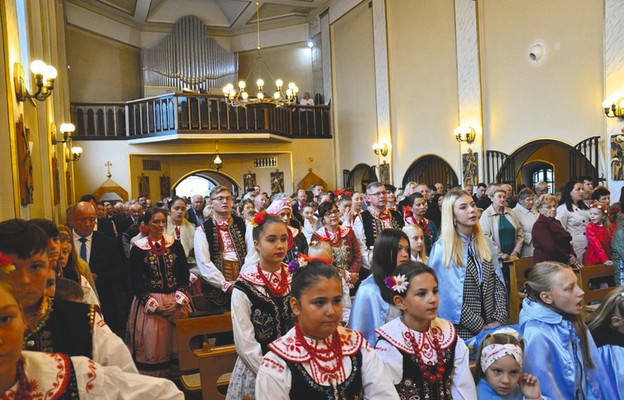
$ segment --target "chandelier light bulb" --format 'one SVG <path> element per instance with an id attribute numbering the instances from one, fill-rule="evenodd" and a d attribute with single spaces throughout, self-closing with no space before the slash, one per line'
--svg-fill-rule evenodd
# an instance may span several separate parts
<path id="1" fill-rule="evenodd" d="M 81 147 L 72 147 L 71 152 L 74 155 L 81 155 L 83 151 Z"/>
<path id="2" fill-rule="evenodd" d="M 256 82 L 257 85 L 261 90 L 264 85 L 264 81 L 262 79 L 258 79 Z"/>
<path id="3" fill-rule="evenodd" d="M 286 92 L 287 97 L 289 98 L 293 96 L 293 93 L 291 89 L 287 89 Z"/>
<path id="4" fill-rule="evenodd" d="M 241 90 L 241 92 L 244 88 L 245 90 L 246 84 L 245 82 L 241 80 L 242 81 L 239 81 L 238 85 Z"/>
<path id="5" fill-rule="evenodd" d="M 57 75 L 57 69 L 50 65 L 46 65 L 43 71 L 44 79 L 48 80 L 52 80 L 56 79 Z"/>
<path id="6" fill-rule="evenodd" d="M 281 79 L 277 79 L 276 81 L 276 85 L 278 89 L 279 90 L 283 85 L 283 81 Z"/>
<path id="7" fill-rule="evenodd" d="M 292 90 L 294 90 L 295 86 L 294 82 L 290 82 L 288 85 L 288 88 Z"/>
<path id="8" fill-rule="evenodd" d="M 274 99 L 279 99 L 281 96 L 279 92 L 277 90 L 274 94 Z"/>
<path id="9" fill-rule="evenodd" d="M 299 88 L 295 85 L 294 86 L 293 91 L 295 94 L 299 92 Z"/>
<path id="10" fill-rule="evenodd" d="M 31 63 L 30 68 L 32 73 L 36 75 L 43 75 L 47 65 L 42 61 L 40 60 L 36 60 Z"/>
<path id="11" fill-rule="evenodd" d="M 258 92 L 257 97 L 257 98 L 261 100 L 264 99 L 264 93 L 262 92 Z"/>
<path id="12" fill-rule="evenodd" d="M 247 100 L 249 95 L 248 94 L 247 92 L 243 91 L 242 93 L 241 91 L 241 97 L 244 99 L 242 100 Z"/>
<path id="13" fill-rule="evenodd" d="M 64 133 L 65 132 L 70 132 L 70 133 L 75 131 L 75 127 L 74 124 L 70 123 L 62 123 L 60 127 L 60 131 Z"/>
<path id="14" fill-rule="evenodd" d="M 222 164 L 222 161 L 219 155 L 220 154 L 217 154 L 213 162 L 218 165 L 218 164 Z"/>

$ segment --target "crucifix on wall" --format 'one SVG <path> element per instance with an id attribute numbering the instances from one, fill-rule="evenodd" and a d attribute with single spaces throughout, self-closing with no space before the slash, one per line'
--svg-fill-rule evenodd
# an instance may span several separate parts
<path id="1" fill-rule="evenodd" d="M 112 165 L 113 164 L 109 161 L 108 161 L 103 165 L 107 167 L 107 178 L 111 178 L 112 176 L 110 169 L 110 168 Z"/>

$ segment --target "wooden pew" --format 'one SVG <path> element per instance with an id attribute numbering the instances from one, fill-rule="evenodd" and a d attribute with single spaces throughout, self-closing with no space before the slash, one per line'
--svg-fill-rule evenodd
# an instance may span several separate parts
<path id="1" fill-rule="evenodd" d="M 533 257 L 524 257 L 509 263 L 510 283 L 509 307 L 508 324 L 517 324 L 519 321 L 519 314 L 521 307 L 521 302 L 524 297 L 524 285 L 530 271 L 534 265 L 534 261 Z"/>
<path id="2" fill-rule="evenodd" d="M 229 385 L 229 379 L 220 379 L 223 375 L 232 371 L 237 357 L 235 345 L 212 346 L 205 342 L 200 350 L 192 348 L 193 338 L 199 336 L 213 336 L 219 333 L 232 332 L 231 314 L 227 312 L 222 314 L 192 318 L 184 318 L 176 321 L 176 340 L 177 344 L 180 370 L 182 374 L 181 381 L 185 391 L 192 392 L 202 391 L 202 399 L 207 400 L 214 400 L 226 397 L 217 389 Z"/>
<path id="3" fill-rule="evenodd" d="M 585 266 L 578 271 L 579 281 L 579 285 L 585 293 L 584 295 L 585 311 L 588 312 L 592 312 L 597 308 L 597 304 L 591 304 L 601 302 L 604 297 L 615 287 L 614 269 L 613 266 L 607 266 L 602 264 Z M 600 282 L 608 282 L 608 287 L 601 288 L 596 286 Z"/>

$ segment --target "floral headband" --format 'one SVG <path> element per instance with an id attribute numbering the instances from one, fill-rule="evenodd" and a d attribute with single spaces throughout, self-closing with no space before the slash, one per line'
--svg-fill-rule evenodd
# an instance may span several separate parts
<path id="1" fill-rule="evenodd" d="M 7 274 L 15 270 L 15 267 L 11 259 L 7 256 L 0 252 L 0 272 L 6 273 Z"/>
<path id="2" fill-rule="evenodd" d="M 519 365 L 522 365 L 523 359 L 523 352 L 520 346 L 513 344 L 491 344 L 484 347 L 481 354 L 481 367 L 484 372 L 495 362 L 501 358 L 507 356 L 507 355 L 512 356 Z"/>
<path id="3" fill-rule="evenodd" d="M 601 203 L 598 202 L 591 204 L 590 208 L 594 208 L 598 209 L 603 213 L 606 215 L 609 213 L 609 210 L 607 206 Z"/>
<path id="4" fill-rule="evenodd" d="M 402 274 L 399 274 L 395 276 L 391 275 L 384 279 L 384 284 L 385 282 L 386 287 L 398 293 L 402 293 L 407 290 L 408 282 L 406 276 Z"/>
<path id="5" fill-rule="evenodd" d="M 315 261 L 320 261 L 332 265 L 332 260 L 325 258 L 311 258 L 304 254 L 301 254 L 298 258 L 292 261 L 288 265 L 288 272 L 292 274 L 299 272 L 305 268 L 310 262 Z"/>

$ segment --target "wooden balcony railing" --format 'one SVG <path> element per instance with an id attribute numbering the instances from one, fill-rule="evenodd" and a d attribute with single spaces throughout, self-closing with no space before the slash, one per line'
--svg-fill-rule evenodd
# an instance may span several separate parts
<path id="1" fill-rule="evenodd" d="M 250 105 L 246 107 L 233 107 L 226 104 L 223 96 L 177 93 L 167 95 L 135 100 L 124 103 L 72 103 L 71 109 L 73 122 L 76 126 L 75 139 L 96 140 L 114 140 L 135 139 L 140 137 L 161 136 L 177 133 L 271 133 L 291 138 L 331 138 L 330 106 L 289 106 L 277 107 L 270 105 Z"/>

